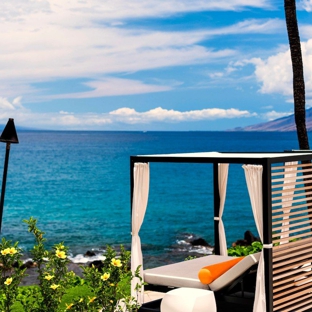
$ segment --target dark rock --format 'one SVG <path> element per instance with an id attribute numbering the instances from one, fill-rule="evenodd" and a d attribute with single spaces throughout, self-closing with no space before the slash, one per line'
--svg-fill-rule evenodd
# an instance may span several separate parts
<path id="1" fill-rule="evenodd" d="M 102 261 L 98 260 L 96 260 L 94 261 L 90 263 L 89 262 L 89 267 L 92 267 L 93 266 L 99 270 L 101 270 L 103 267 L 104 266 Z"/>
<path id="2" fill-rule="evenodd" d="M 92 251 L 87 251 L 84 255 L 84 256 L 89 257 L 95 256 L 96 254 Z"/>
<path id="3" fill-rule="evenodd" d="M 249 230 L 245 232 L 244 235 L 244 239 L 247 241 L 248 245 L 252 245 L 250 244 L 255 241 L 259 241 L 259 238 L 255 237 L 251 232 L 251 230 L 250 232 Z"/>
<path id="4" fill-rule="evenodd" d="M 210 245 L 202 238 L 198 238 L 196 239 L 195 239 L 189 243 L 193 246 L 203 246 L 210 247 Z"/>
<path id="5" fill-rule="evenodd" d="M 20 265 L 20 263 L 16 262 L 13 264 L 13 268 L 21 268 L 19 269 L 33 268 L 37 266 L 37 263 L 34 262 L 30 260 L 28 261 L 27 261 L 24 263 Z"/>
<path id="6" fill-rule="evenodd" d="M 233 247 L 238 246 L 248 246 L 252 244 L 253 242 L 258 241 L 259 241 L 259 238 L 255 237 L 249 230 L 244 233 L 244 239 L 237 240 L 236 242 L 232 243 L 232 245 Z"/>
<path id="7" fill-rule="evenodd" d="M 21 267 L 21 269 L 30 268 L 32 268 L 37 267 L 37 263 L 29 260 L 30 261 L 26 261 Z"/>

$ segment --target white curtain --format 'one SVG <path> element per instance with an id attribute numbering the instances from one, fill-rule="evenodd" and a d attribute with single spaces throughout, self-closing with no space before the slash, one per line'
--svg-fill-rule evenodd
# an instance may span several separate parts
<path id="1" fill-rule="evenodd" d="M 282 203 L 283 213 L 285 214 L 290 213 L 292 204 L 290 201 L 293 199 L 294 191 L 288 189 L 294 189 L 295 185 L 283 185 L 283 191 L 286 190 L 290 190 L 282 193 L 283 198 L 282 199 Z M 284 184 L 293 182 L 294 184 L 296 181 L 297 171 L 297 167 L 293 165 L 297 165 L 298 164 L 297 160 L 292 162 L 286 162 L 285 164 L 284 177 Z M 282 225 L 285 226 L 285 225 L 289 225 L 288 216 L 283 216 L 283 221 Z M 281 234 L 281 238 L 285 238 L 289 237 L 289 233 L 284 233 L 286 234 Z M 289 228 L 285 228 L 281 230 L 281 232 L 285 232 L 289 230 Z M 279 244 L 283 244 L 287 243 L 287 241 L 283 241 Z"/>
<path id="2" fill-rule="evenodd" d="M 229 164 L 218 164 L 218 182 L 220 201 L 219 214 L 218 218 L 219 222 L 218 226 L 219 232 L 220 255 L 227 255 L 227 245 L 225 231 L 223 222 L 222 218 L 223 214 L 227 188 L 228 172 Z"/>
<path id="3" fill-rule="evenodd" d="M 261 242 L 263 242 L 263 213 L 262 190 L 262 179 L 263 167 L 258 165 L 244 165 L 243 168 L 244 168 L 247 185 L 252 208 L 253 213 L 256 225 Z M 259 261 L 257 273 L 256 286 L 256 290 L 254 303 L 253 312 L 266 312 L 265 280 L 264 279 L 264 261 L 263 250 L 262 252 Z M 264 245 L 263 248 L 270 248 L 271 246 Z"/>
<path id="4" fill-rule="evenodd" d="M 141 266 L 140 271 L 140 275 L 143 279 L 143 260 L 139 232 L 144 219 L 145 214 L 148 200 L 149 186 L 149 163 L 135 163 L 134 168 L 134 172 L 133 177 L 134 181 L 133 190 L 132 213 L 132 231 L 131 260 L 131 269 L 133 273 L 140 264 Z M 140 282 L 138 278 L 134 278 L 131 282 L 131 296 L 137 298 L 139 304 L 142 304 L 144 299 L 144 290 L 143 285 L 139 294 L 135 289 L 136 285 Z"/>

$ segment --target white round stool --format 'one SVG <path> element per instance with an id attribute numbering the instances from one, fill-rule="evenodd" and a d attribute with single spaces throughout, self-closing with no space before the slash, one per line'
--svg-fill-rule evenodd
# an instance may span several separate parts
<path id="1" fill-rule="evenodd" d="M 214 294 L 212 291 L 202 289 L 190 288 L 177 288 L 166 293 L 161 302 L 160 312 L 216 312 L 216 304 Z"/>

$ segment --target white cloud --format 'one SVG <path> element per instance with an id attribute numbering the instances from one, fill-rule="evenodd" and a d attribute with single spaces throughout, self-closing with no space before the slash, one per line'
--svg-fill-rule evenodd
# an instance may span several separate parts
<path id="1" fill-rule="evenodd" d="M 211 30 L 206 34 L 214 35 L 218 35 L 241 34 L 260 33 L 264 34 L 275 33 L 285 28 L 285 22 L 279 19 L 275 18 L 276 19 L 248 19 L 237 23 L 233 25 L 213 30 Z"/>
<path id="2" fill-rule="evenodd" d="M 165 1 L 153 0 L 134 0 L 130 1 L 124 0 L 83 0 L 79 1 L 73 0 L 43 0 L 45 1 L 36 0 L 32 1 L 28 0 L 17 0 L 22 7 L 18 14 L 22 16 L 24 12 L 39 11 L 47 11 L 61 13 L 66 12 L 76 18 L 82 15 L 90 15 L 98 17 L 101 21 L 147 17 L 166 16 L 186 12 L 195 12 L 208 10 L 227 11 L 233 11 L 244 10 L 250 8 L 272 9 L 272 6 L 269 0 L 234 0 L 230 1 L 226 0 L 192 0 L 191 2 L 187 0 L 169 0 Z M 6 14 L 17 14 L 14 6 L 10 4 L 10 0 L 4 0 L 3 6 Z"/>
<path id="3" fill-rule="evenodd" d="M 312 12 L 312 0 L 302 0 L 298 2 L 298 9 L 305 10 L 308 12 Z"/>
<path id="4" fill-rule="evenodd" d="M 106 113 L 81 113 L 67 112 L 62 110 L 57 113 L 45 113 L 33 112 L 23 107 L 20 98 L 16 98 L 11 103 L 8 99 L 0 98 L 0 123 L 5 123 L 10 118 L 14 118 L 16 125 L 34 128 L 53 129 L 85 130 L 92 129 L 103 129 L 108 130 L 117 125 L 133 125 L 152 124 L 156 122 L 170 123 L 181 122 L 192 122 L 208 120 L 230 119 L 237 118 L 248 118 L 258 115 L 245 110 L 241 110 L 233 108 L 228 109 L 212 108 L 199 110 L 181 111 L 159 107 L 143 112 L 139 112 L 132 108 L 125 107 Z"/>
<path id="5" fill-rule="evenodd" d="M 104 26 L 100 27 L 96 26 L 67 28 L 63 26 L 53 25 L 34 30 L 26 25 L 22 28 L 4 31 L 0 32 L 0 40 L 7 43 L 0 51 L 0 75 L 8 80 L 33 81 L 52 79 L 60 77 L 69 77 L 80 76 L 89 77 L 94 75 L 143 70 L 171 66 L 176 66 L 208 62 L 212 62 L 216 59 L 233 56 L 235 51 L 229 49 L 217 50 L 207 49 L 198 43 L 212 36 L 254 32 L 266 32 L 271 31 L 279 27 L 276 21 L 247 21 L 230 27 L 226 27 L 215 30 L 175 32 L 143 31 L 114 28 Z"/>
<path id="6" fill-rule="evenodd" d="M 7 98 L 1 97 L 0 98 L 0 110 L 3 112 L 9 112 L 14 111 L 18 109 L 24 109 L 21 103 L 22 97 L 19 96 L 19 97 L 14 98 L 11 103 Z"/>
<path id="7" fill-rule="evenodd" d="M 272 56 L 265 60 L 259 59 L 253 59 L 252 61 L 256 67 L 255 74 L 258 80 L 262 85 L 260 91 L 263 93 L 281 93 L 284 95 L 288 96 L 292 95 L 292 85 L 291 87 L 292 79 L 292 73 L 290 56 L 289 51 L 285 51 Z"/>
<path id="8" fill-rule="evenodd" d="M 122 0 L 70 0 L 66 1 L 58 0 L 5 0 L 0 2 L 0 20 L 2 20 L 2 30 L 0 34 L 1 47 L 0 54 L 0 95 L 7 97 L 22 94 L 25 100 L 39 91 L 34 87 L 34 83 L 55 80 L 62 78 L 85 77 L 95 81 L 100 79 L 99 76 L 174 66 L 183 66 L 191 64 L 210 63 L 234 56 L 236 52 L 230 49 L 217 50 L 202 46 L 201 42 L 215 36 L 234 34 L 257 33 L 265 33 L 277 31 L 280 27 L 281 21 L 277 20 L 247 20 L 228 27 L 190 31 L 161 31 L 138 29 L 127 25 L 129 19 L 141 17 L 153 17 L 178 14 L 184 12 L 194 12 L 208 10 L 243 10 L 251 7 L 267 9 L 271 8 L 270 1 L 256 0 L 235 0 L 231 1 L 223 0 L 196 0 L 192 1 L 180 0 L 170 0 L 166 1 L 150 0 L 143 1 L 139 0 L 128 1 Z"/>
<path id="9" fill-rule="evenodd" d="M 15 108 L 13 104 L 14 103 L 11 103 L 7 100 L 9 99 L 4 98 L 0 98 L 0 109 L 2 110 L 6 110 L 10 111 L 15 110 Z"/>
<path id="10" fill-rule="evenodd" d="M 27 123 L 27 118 L 30 114 L 30 112 L 23 107 L 21 103 L 22 97 L 18 97 L 14 98 L 11 102 L 10 100 L 6 98 L 0 97 L 0 122 L 5 123 L 7 122 L 8 118 L 17 118 L 21 117 L 25 119 Z"/>
<path id="11" fill-rule="evenodd" d="M 73 98 L 79 99 L 84 98 L 92 98 L 110 96 L 128 95 L 135 94 L 141 94 L 155 92 L 159 92 L 168 91 L 172 89 L 170 86 L 155 85 L 145 84 L 140 81 L 127 79 L 113 78 L 108 78 L 99 80 L 87 82 L 82 84 L 92 89 L 89 91 L 66 94 L 61 94 L 42 97 L 39 97 L 39 99 L 56 99 L 60 98 L 64 99 Z"/>
<path id="12" fill-rule="evenodd" d="M 250 60 L 248 62 L 252 63 L 256 66 L 255 75 L 257 79 L 261 84 L 260 92 L 265 93 L 280 93 L 287 97 L 291 97 L 293 95 L 292 82 L 292 69 L 289 49 L 271 56 L 264 60 L 259 58 Z M 312 97 L 312 39 L 306 42 L 302 42 L 301 45 L 304 69 L 305 83 L 306 93 L 307 97 Z"/>
<path id="13" fill-rule="evenodd" d="M 188 121 L 211 120 L 227 118 L 233 118 L 250 117 L 255 115 L 245 110 L 242 111 L 234 108 L 226 109 L 214 108 L 182 112 L 173 110 L 164 109 L 160 107 L 156 108 L 146 112 L 138 112 L 133 109 L 129 108 L 121 108 L 109 113 L 118 121 L 133 124 L 131 123 L 135 123 L 162 122 L 175 122 Z"/>
<path id="14" fill-rule="evenodd" d="M 305 25 L 300 25 L 300 36 L 301 40 L 307 40 L 311 38 L 312 36 L 312 25 L 303 24 Z"/>
<path id="15" fill-rule="evenodd" d="M 214 72 L 212 73 L 208 73 L 208 76 L 212 79 L 218 78 L 222 78 L 224 75 L 224 73 L 222 72 Z"/>
<path id="16" fill-rule="evenodd" d="M 41 12 L 45 12 L 49 11 L 50 7 L 49 1 L 45 0 L 13 0 L 15 1 L 9 0 L 2 0 L 0 6 L 1 10 L 0 11 L 0 20 L 4 20 L 4 21 L 13 19 L 20 20 L 21 17 L 31 14 Z"/>

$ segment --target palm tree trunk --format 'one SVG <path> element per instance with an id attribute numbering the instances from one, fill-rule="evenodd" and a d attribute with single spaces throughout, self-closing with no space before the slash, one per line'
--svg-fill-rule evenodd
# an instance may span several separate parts
<path id="1" fill-rule="evenodd" d="M 296 12 L 296 0 L 284 0 L 284 6 L 286 19 L 286 23 L 290 49 L 292 65 L 293 77 L 293 85 L 294 107 L 294 112 L 295 120 L 297 131 L 297 135 L 300 149 L 309 149 L 309 144 L 306 126 L 305 101 L 305 89 L 302 57 L 299 33 Z"/>

